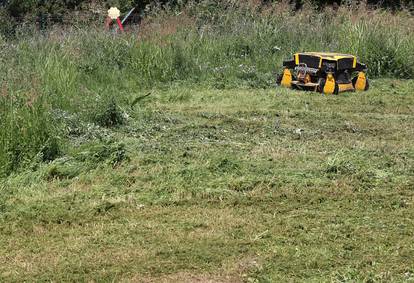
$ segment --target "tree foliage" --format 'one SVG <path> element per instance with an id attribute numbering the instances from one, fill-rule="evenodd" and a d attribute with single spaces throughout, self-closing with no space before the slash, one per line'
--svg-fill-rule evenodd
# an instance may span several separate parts
<path id="1" fill-rule="evenodd" d="M 82 12 L 87 13 L 92 11 L 91 7 L 99 7 L 103 9 L 113 6 L 119 7 L 124 12 L 132 7 L 136 7 L 141 11 L 149 4 L 169 5 L 171 7 L 175 7 L 191 2 L 202 2 L 209 1 L 214 5 L 227 0 L 132 0 L 0 0 L 0 33 L 9 33 L 13 32 L 14 28 L 24 21 L 35 21 L 41 27 L 51 23 L 61 22 L 64 15 L 69 15 L 74 12 Z M 291 4 L 299 10 L 305 2 L 310 2 L 319 7 L 323 7 L 327 5 L 338 5 L 359 2 L 363 1 L 370 5 L 393 9 L 398 9 L 402 7 L 413 7 L 414 0 L 290 0 Z M 264 4 L 282 0 L 260 0 Z"/>

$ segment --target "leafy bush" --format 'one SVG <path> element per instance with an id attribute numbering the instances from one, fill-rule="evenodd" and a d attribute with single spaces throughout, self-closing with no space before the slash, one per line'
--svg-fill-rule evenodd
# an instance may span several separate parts
<path id="1" fill-rule="evenodd" d="M 161 6 L 179 9 L 187 5 L 198 6 L 202 8 L 204 16 L 209 17 L 213 15 L 217 17 L 221 11 L 233 8 L 237 2 L 230 0 L 160 0 L 156 1 L 146 0 L 103 0 L 99 1 L 73 0 L 36 1 L 32 0 L 9 0 L 0 2 L 0 32 L 4 35 L 10 36 L 14 34 L 18 26 L 27 22 L 36 22 L 39 28 L 43 29 L 55 24 L 78 22 L 80 17 L 85 22 L 89 24 L 98 21 L 101 23 L 105 13 L 106 8 L 113 6 L 119 7 L 121 11 L 126 11 L 135 6 L 140 12 L 145 10 L 152 6 Z M 308 1 L 300 0 L 290 0 L 289 2 L 295 9 L 299 9 L 308 3 L 311 3 L 317 7 L 321 8 L 334 3 L 340 4 L 358 3 L 362 1 L 354 0 L 349 1 L 331 0 L 312 0 Z M 365 2 L 373 6 L 395 9 L 394 10 L 413 5 L 413 0 L 369 0 Z M 239 1 L 261 9 L 270 3 L 285 2 L 283 1 L 270 1 L 266 0 L 256 1 Z"/>
<path id="2" fill-rule="evenodd" d="M 123 114 L 113 98 L 111 98 L 107 101 L 105 101 L 99 106 L 94 114 L 94 119 L 97 124 L 104 127 L 109 127 L 118 126 L 123 124 L 125 119 L 124 118 Z"/>

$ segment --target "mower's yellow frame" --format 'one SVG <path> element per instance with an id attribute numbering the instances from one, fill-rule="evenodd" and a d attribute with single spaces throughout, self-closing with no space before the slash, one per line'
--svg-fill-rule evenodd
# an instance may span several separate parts
<path id="1" fill-rule="evenodd" d="M 336 94 L 347 91 L 364 91 L 368 89 L 369 83 L 366 74 L 367 69 L 366 65 L 359 63 L 356 56 L 347 54 L 324 52 L 305 52 L 301 53 L 295 53 L 292 60 L 284 61 L 284 70 L 278 81 L 279 84 L 285 87 L 317 91 L 327 94 Z M 357 72 L 358 74 L 354 79 L 350 80 L 350 75 Z M 294 75 L 291 70 L 300 71 L 304 73 Z"/>

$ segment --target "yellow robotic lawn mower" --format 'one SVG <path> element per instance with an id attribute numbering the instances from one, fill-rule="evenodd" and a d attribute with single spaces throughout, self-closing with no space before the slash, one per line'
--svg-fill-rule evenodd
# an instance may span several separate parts
<path id="1" fill-rule="evenodd" d="M 277 83 L 282 86 L 294 89 L 316 91 L 326 94 L 336 94 L 347 91 L 365 91 L 369 89 L 369 82 L 366 76 L 367 66 L 359 62 L 356 56 L 344 54 L 316 52 L 295 53 L 292 60 L 288 60 L 283 62 L 284 69 L 282 74 L 278 76 Z"/>

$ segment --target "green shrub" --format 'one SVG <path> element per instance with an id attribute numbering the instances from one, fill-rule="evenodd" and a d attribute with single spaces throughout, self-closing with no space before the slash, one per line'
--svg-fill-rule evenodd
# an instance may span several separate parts
<path id="1" fill-rule="evenodd" d="M 114 99 L 115 98 L 109 98 L 109 100 L 105 101 L 99 105 L 95 111 L 93 120 L 99 125 L 105 127 L 112 127 L 122 125 L 125 121 L 123 114 Z"/>

